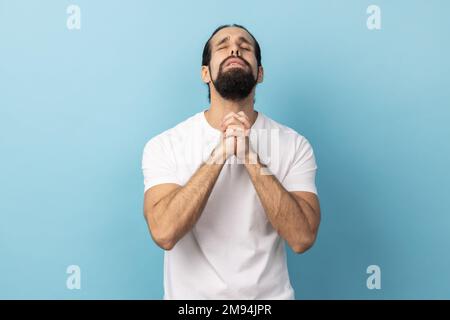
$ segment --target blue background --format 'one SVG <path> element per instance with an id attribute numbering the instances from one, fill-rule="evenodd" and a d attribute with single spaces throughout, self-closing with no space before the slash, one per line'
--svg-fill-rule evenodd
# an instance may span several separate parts
<path id="1" fill-rule="evenodd" d="M 450 298 L 450 190 L 449 149 L 450 89 L 449 1 L 443 1 L 117 1 L 34 1 L 0 0 L 0 145 L 1 151 L 0 220 L 0 298 L 115 299 L 161 299 L 163 294 L 163 251 L 152 242 L 142 214 L 143 188 L 141 158 L 144 145 L 150 138 L 208 106 L 207 91 L 200 78 L 201 51 L 206 40 L 216 27 L 225 23 L 239 23 L 249 28 L 261 45 L 266 80 L 258 87 L 255 108 L 306 136 L 314 147 L 318 166 L 317 184 L 322 206 L 322 224 L 316 245 L 306 254 L 296 255 L 288 248 L 289 273 L 298 299 L 322 298 L 365 299 Z M 382 29 L 370 31 L 366 28 L 367 7 L 373 3 L 381 7 Z M 366 288 L 366 267 L 373 264 L 381 267 L 381 291 Z M 71 3 L 81 7 L 81 30 L 68 30 L 66 9 Z M 81 290 L 68 290 L 66 268 L 72 264 L 81 266 Z"/>

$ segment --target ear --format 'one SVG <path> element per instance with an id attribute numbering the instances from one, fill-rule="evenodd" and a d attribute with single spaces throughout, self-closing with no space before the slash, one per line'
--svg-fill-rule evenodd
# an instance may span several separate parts
<path id="1" fill-rule="evenodd" d="M 210 75 L 208 66 L 202 66 L 201 69 L 201 77 L 203 82 L 207 84 L 211 81 L 211 75 Z"/>
<path id="2" fill-rule="evenodd" d="M 258 69 L 257 83 L 261 83 L 263 82 L 264 74 L 264 70 L 262 66 L 259 66 Z"/>

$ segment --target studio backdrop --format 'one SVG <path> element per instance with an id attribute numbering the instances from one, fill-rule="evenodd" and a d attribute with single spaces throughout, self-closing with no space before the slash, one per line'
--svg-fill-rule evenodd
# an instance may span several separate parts
<path id="1" fill-rule="evenodd" d="M 163 250 L 152 241 L 143 214 L 143 180 L 141 165 L 143 146 L 152 137 L 208 107 L 207 89 L 200 77 L 202 47 L 214 29 L 222 24 L 237 23 L 247 27 L 260 42 L 265 79 L 257 88 L 255 109 L 303 134 L 313 146 L 318 167 L 316 180 L 322 211 L 322 222 L 315 247 L 300 256 L 287 247 L 289 272 L 297 299 L 371 299 L 450 298 L 450 25 L 448 1 L 364 1 L 208 1 L 0 0 L 0 299 L 161 299 L 163 295 Z"/>

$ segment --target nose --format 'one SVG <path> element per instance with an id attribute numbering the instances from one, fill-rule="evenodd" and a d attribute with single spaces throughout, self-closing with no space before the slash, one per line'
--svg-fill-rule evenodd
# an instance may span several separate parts
<path id="1" fill-rule="evenodd" d="M 239 56 L 239 50 L 236 49 L 231 51 L 231 55 L 234 55 Z"/>

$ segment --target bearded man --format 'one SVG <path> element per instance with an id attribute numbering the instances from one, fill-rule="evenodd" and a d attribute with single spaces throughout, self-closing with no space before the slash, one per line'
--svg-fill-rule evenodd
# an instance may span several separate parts
<path id="1" fill-rule="evenodd" d="M 312 147 L 306 138 L 294 130 L 275 121 L 254 108 L 256 86 L 264 80 L 260 46 L 253 35 L 243 26 L 234 24 L 218 27 L 205 44 L 202 58 L 201 75 L 203 82 L 208 85 L 210 105 L 182 122 L 150 139 L 145 146 L 142 161 L 144 180 L 144 214 L 153 241 L 164 250 L 164 299 L 296 299 L 290 282 L 286 260 L 285 242 L 297 253 L 303 253 L 313 245 L 317 236 L 320 220 L 320 209 L 315 182 L 316 164 Z"/>

